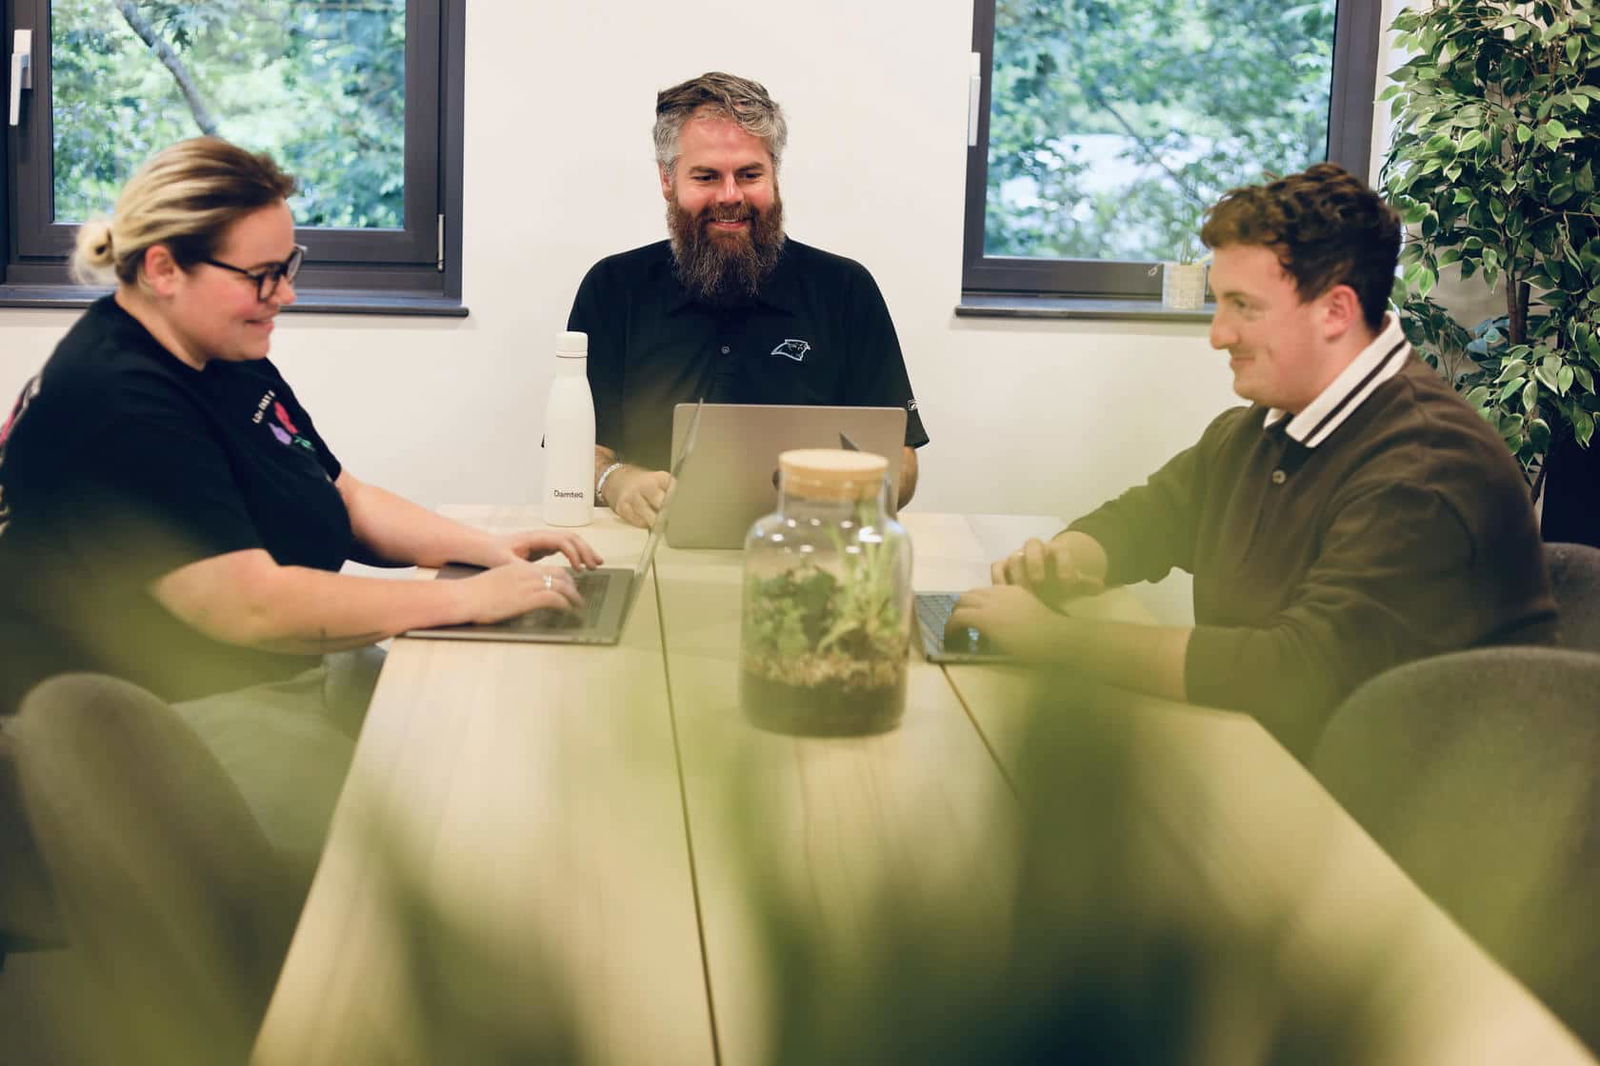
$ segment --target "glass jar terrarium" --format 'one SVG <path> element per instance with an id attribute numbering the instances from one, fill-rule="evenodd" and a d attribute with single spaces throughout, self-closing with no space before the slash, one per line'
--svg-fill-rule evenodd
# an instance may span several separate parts
<path id="1" fill-rule="evenodd" d="M 868 453 L 820 449 L 783 452 L 778 511 L 754 523 L 745 543 L 740 695 L 745 714 L 757 725 L 774 731 L 813 735 L 873 734 L 894 728 L 904 711 L 912 597 L 910 540 L 903 527 L 886 513 L 886 459 Z"/>

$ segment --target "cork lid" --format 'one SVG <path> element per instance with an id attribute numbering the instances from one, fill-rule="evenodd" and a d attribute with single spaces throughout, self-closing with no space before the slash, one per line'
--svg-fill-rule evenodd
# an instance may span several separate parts
<path id="1" fill-rule="evenodd" d="M 785 478 L 785 486 L 790 491 L 806 497 L 826 499 L 853 499 L 873 496 L 879 491 L 888 468 L 887 458 L 871 453 L 838 449 L 799 449 L 782 452 L 779 457 L 779 466 Z"/>

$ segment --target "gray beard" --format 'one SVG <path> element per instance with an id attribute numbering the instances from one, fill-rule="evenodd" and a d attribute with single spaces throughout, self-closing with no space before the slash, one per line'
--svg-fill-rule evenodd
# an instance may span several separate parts
<path id="1" fill-rule="evenodd" d="M 745 304 L 756 296 L 778 262 L 785 241 L 781 200 L 775 199 L 771 208 L 761 213 L 747 206 L 728 211 L 708 209 L 698 216 L 689 214 L 673 199 L 667 202 L 667 224 L 678 280 L 695 299 L 716 307 L 730 307 Z M 749 232 L 736 240 L 723 240 L 712 236 L 708 226 L 714 221 L 727 221 L 746 217 L 752 222 Z"/>

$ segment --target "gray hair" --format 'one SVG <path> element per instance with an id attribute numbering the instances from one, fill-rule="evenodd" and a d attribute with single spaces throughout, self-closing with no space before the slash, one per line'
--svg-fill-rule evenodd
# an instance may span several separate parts
<path id="1" fill-rule="evenodd" d="M 787 125 L 781 109 L 760 83 L 722 72 L 709 72 L 657 93 L 654 135 L 657 164 L 670 175 L 674 171 L 679 155 L 679 141 L 683 126 L 692 119 L 711 117 L 731 120 L 746 132 L 764 141 L 777 170 L 787 139 Z"/>

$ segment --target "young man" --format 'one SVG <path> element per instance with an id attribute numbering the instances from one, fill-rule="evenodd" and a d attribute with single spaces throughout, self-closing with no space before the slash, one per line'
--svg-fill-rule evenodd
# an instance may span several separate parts
<path id="1" fill-rule="evenodd" d="M 567 328 L 589 334 L 588 372 L 596 410 L 596 497 L 633 525 L 652 526 L 667 490 L 672 407 L 703 397 L 710 403 L 904 406 L 908 413 L 899 502 L 907 502 L 917 482 L 916 448 L 927 442 L 893 325 L 875 282 L 863 266 L 785 237 L 777 174 L 787 134 L 783 113 L 760 84 L 724 73 L 709 73 L 658 93 L 654 136 L 661 191 L 666 202 L 669 239 L 604 259 L 590 270 L 577 293 Z"/>
<path id="2" fill-rule="evenodd" d="M 1146 482 L 1076 521 L 1049 543 L 1032 540 L 993 567 L 994 587 L 967 593 L 951 618 L 952 626 L 975 626 L 999 647 L 1030 658 L 1061 661 L 1112 684 L 1169 698 L 1252 712 L 1292 750 L 1305 754 L 1329 712 L 1361 681 L 1405 661 L 1481 644 L 1549 642 L 1556 617 L 1527 486 L 1499 436 L 1429 367 L 1414 357 L 1386 303 L 1400 248 L 1398 216 L 1358 179 L 1330 163 L 1264 185 L 1233 190 L 1211 209 L 1200 236 L 1215 253 L 1210 283 L 1218 301 L 1209 341 L 1229 353 L 1235 391 L 1252 405 L 1220 414 L 1194 446 L 1176 456 Z M 1162 578 L 1175 566 L 1194 573 L 1195 627 L 1091 623 L 1056 613 L 1069 599 L 1110 586 Z"/>

